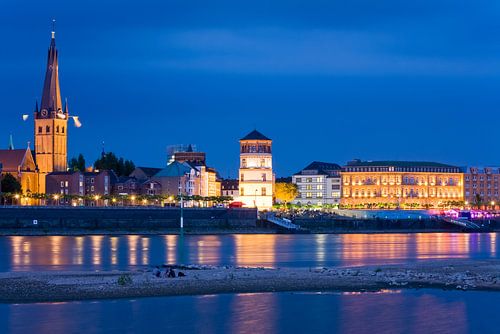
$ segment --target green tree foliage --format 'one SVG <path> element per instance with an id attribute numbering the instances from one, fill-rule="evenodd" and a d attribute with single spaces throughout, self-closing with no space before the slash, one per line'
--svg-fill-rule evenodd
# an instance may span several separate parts
<path id="1" fill-rule="evenodd" d="M 21 185 L 17 179 L 12 175 L 12 174 L 9 173 L 5 174 L 1 182 L 1 189 L 3 193 L 20 193 L 22 189 L 21 190 Z"/>
<path id="2" fill-rule="evenodd" d="M 79 171 L 84 172 L 86 168 L 86 163 L 83 155 L 81 154 L 79 154 L 78 158 L 72 158 L 69 163 L 69 169 L 73 171 Z"/>
<path id="3" fill-rule="evenodd" d="M 125 160 L 122 157 L 118 158 L 113 152 L 109 152 L 104 154 L 101 158 L 95 161 L 94 165 L 95 169 L 102 170 L 112 170 L 119 176 L 128 176 L 135 168 L 135 164 L 130 160 Z"/>
<path id="4" fill-rule="evenodd" d="M 276 199 L 280 201 L 285 203 L 285 204 L 295 199 L 298 195 L 298 188 L 296 184 L 290 183 L 276 183 L 275 186 L 275 195 Z"/>

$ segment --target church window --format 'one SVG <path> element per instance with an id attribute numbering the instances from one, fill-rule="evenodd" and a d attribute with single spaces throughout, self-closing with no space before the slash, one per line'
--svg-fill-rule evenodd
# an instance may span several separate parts
<path id="1" fill-rule="evenodd" d="M 63 125 L 62 129 L 62 133 L 65 133 L 65 129 Z"/>
<path id="2" fill-rule="evenodd" d="M 46 126 L 46 133 L 50 133 L 50 126 Z"/>
<path id="3" fill-rule="evenodd" d="M 59 126 L 56 126 L 56 133 L 59 133 Z"/>
<path id="4" fill-rule="evenodd" d="M 40 125 L 38 128 L 38 133 L 42 133 L 42 128 Z"/>

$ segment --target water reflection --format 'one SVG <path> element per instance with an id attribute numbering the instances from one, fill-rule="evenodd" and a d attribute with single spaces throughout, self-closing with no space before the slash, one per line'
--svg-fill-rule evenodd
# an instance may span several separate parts
<path id="1" fill-rule="evenodd" d="M 89 302 L 77 302 L 53 304 L 40 304 L 0 305 L 0 315 L 5 321 L 0 322 L 0 332 L 39 333 L 52 333 L 81 331 L 87 333 L 171 332 L 182 333 L 324 333 L 328 332 L 355 333 L 464 333 L 472 332 L 493 333 L 500 327 L 500 318 L 496 316 L 497 297 L 495 293 L 428 290 L 406 290 L 406 291 L 372 294 L 328 293 L 324 294 L 302 293 L 247 294 L 175 297 Z M 120 321 L 116 319 L 130 319 L 130 321 Z"/>
<path id="2" fill-rule="evenodd" d="M 277 235 L 267 234 L 261 234 L 257 235 L 234 235 L 236 266 L 254 266 L 275 267 L 275 248 L 276 242 L 279 237 Z M 284 236 L 285 241 L 287 236 Z"/>
<path id="3" fill-rule="evenodd" d="M 131 235 L 125 236 L 46 236 L 36 237 L 22 236 L 0 237 L 0 271 L 65 269 L 72 270 L 96 270 L 125 269 L 140 266 L 168 263 L 193 263 L 209 265 L 224 265 L 278 267 L 351 266 L 405 262 L 432 259 L 480 258 L 499 258 L 497 233 L 477 234 L 445 233 L 424 233 L 422 234 L 371 234 L 317 235 L 204 235 L 200 236 L 192 235 L 180 236 L 176 235 L 148 236 Z"/>

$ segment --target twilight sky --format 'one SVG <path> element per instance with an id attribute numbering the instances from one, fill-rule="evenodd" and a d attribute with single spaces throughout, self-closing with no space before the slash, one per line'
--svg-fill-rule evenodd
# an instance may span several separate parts
<path id="1" fill-rule="evenodd" d="M 0 118 L 0 145 L 7 147 L 9 133 L 13 133 L 16 147 L 25 147 L 27 140 L 32 141 L 33 117 L 23 124 L 20 114 L 31 113 L 41 94 L 52 18 L 57 20 L 56 36 L 62 96 L 69 99 L 70 113 L 80 116 L 83 128 L 69 128 L 69 158 L 82 152 L 90 163 L 100 154 L 102 140 L 106 149 L 133 160 L 137 165 L 163 167 L 166 159 L 166 145 L 193 142 L 206 153 L 209 165 L 217 168 L 224 177 L 238 175 L 238 139 L 255 128 L 274 140 L 274 161 L 277 177 L 290 175 L 314 160 L 344 164 L 353 157 L 372 160 L 397 159 L 429 160 L 462 165 L 499 165 L 500 83 L 500 1 L 423 0 L 419 1 L 383 0 L 314 0 L 236 1 L 142 0 L 72 1 L 2 0 L 0 4 L 0 28 L 2 32 L 0 96 L 2 111 Z"/>

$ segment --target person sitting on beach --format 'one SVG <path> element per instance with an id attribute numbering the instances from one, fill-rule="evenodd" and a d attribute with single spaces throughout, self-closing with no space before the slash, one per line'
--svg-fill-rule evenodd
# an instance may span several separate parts
<path id="1" fill-rule="evenodd" d="M 160 271 L 159 266 L 156 266 L 153 270 L 153 275 L 156 277 L 160 277 Z"/>
<path id="2" fill-rule="evenodd" d="M 186 276 L 183 272 L 179 271 L 177 275 L 177 277 L 185 277 Z"/>
<path id="3" fill-rule="evenodd" d="M 171 268 L 169 268 L 167 276 L 169 278 L 175 278 L 176 276 L 175 271 Z"/>

